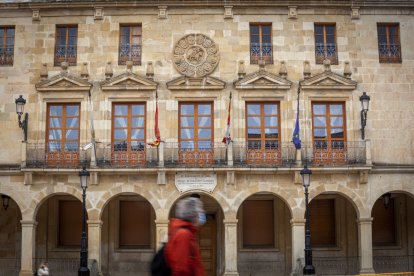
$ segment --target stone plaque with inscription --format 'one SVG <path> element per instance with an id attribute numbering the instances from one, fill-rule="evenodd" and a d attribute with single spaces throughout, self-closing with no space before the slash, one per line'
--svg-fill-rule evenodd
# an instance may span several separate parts
<path id="1" fill-rule="evenodd" d="M 217 177 L 216 173 L 189 173 L 177 173 L 175 176 L 175 184 L 177 188 L 180 192 L 184 192 L 192 190 L 203 190 L 208 192 L 212 192 L 217 184 Z"/>

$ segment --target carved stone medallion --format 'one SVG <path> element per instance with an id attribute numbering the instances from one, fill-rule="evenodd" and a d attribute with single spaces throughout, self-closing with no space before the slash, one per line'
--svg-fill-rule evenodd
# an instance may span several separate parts
<path id="1" fill-rule="evenodd" d="M 179 72 L 189 77 L 202 77 L 212 73 L 218 64 L 219 60 L 219 50 L 217 45 L 208 37 L 202 34 L 191 34 L 183 37 L 177 42 L 174 48 L 174 54 L 173 61 L 174 65 Z"/>

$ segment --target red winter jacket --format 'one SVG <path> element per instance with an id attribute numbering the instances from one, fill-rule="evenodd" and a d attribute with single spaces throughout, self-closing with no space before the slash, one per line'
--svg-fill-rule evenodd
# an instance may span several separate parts
<path id="1" fill-rule="evenodd" d="M 172 219 L 169 228 L 169 240 L 165 249 L 166 259 L 172 271 L 172 276 L 204 276 L 204 271 L 201 262 L 200 252 L 196 236 L 197 232 L 197 228 L 192 223 L 178 219 Z"/>

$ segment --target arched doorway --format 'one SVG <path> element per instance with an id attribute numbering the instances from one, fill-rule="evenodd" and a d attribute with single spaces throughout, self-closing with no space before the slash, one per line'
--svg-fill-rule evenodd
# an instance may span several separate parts
<path id="1" fill-rule="evenodd" d="M 238 271 L 240 276 L 259 275 L 289 275 L 292 271 L 292 238 L 290 221 L 292 217 L 288 206 L 281 198 L 269 193 L 262 193 L 252 195 L 243 202 L 239 209 L 237 214 L 238 224 Z"/>
<path id="2" fill-rule="evenodd" d="M 309 204 L 310 218 L 311 242 L 313 253 L 313 264 L 318 275 L 353 275 L 358 274 L 359 269 L 358 250 L 358 235 L 357 214 L 355 209 L 350 200 L 339 194 L 335 193 L 323 193 L 312 199 Z"/>
<path id="3" fill-rule="evenodd" d="M 376 273 L 403 272 L 414 270 L 414 198 L 410 195 L 396 191 L 392 191 L 384 194 L 376 200 L 373 206 L 371 215 L 373 219 L 372 226 L 373 260 L 374 269 Z"/>
<path id="4" fill-rule="evenodd" d="M 53 194 L 41 203 L 36 214 L 37 228 L 36 226 L 34 271 L 38 268 L 41 262 L 48 262 L 50 272 L 55 275 L 66 276 L 72 275 L 79 269 L 80 261 L 79 254 L 80 250 L 82 226 L 82 204 L 80 200 L 72 195 L 66 194 Z"/>
<path id="5" fill-rule="evenodd" d="M 223 223 L 224 216 L 220 204 L 212 197 L 204 193 L 189 193 L 177 200 L 177 201 L 184 197 L 191 196 L 199 197 L 203 203 L 204 210 L 205 210 L 207 219 L 206 223 L 199 228 L 198 237 L 199 244 L 202 261 L 206 276 L 210 276 L 221 275 L 224 271 L 224 246 Z M 176 203 L 171 207 L 169 218 L 175 217 L 175 211 Z"/>
<path id="6" fill-rule="evenodd" d="M 155 248 L 155 213 L 154 209 L 147 199 L 139 195 L 130 193 L 126 193 L 115 196 L 108 201 L 102 212 L 101 247 L 101 270 L 104 275 L 121 276 L 149 275 L 149 264 Z"/>
<path id="7" fill-rule="evenodd" d="M 22 231 L 20 222 L 22 218 L 21 210 L 15 201 L 7 195 L 1 193 L 0 202 L 0 275 L 6 275 L 15 276 L 19 275 L 21 260 L 21 241 Z"/>

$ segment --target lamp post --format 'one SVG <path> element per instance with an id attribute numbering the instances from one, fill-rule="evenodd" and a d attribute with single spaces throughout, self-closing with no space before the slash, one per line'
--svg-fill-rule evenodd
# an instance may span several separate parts
<path id="1" fill-rule="evenodd" d="M 21 116 L 23 115 L 24 111 L 24 107 L 26 103 L 26 101 L 21 95 L 15 100 L 16 108 L 16 112 L 18 116 L 18 124 L 21 129 L 22 127 L 22 129 L 24 133 L 24 141 L 27 142 L 28 124 L 28 113 L 25 113 L 23 122 L 22 120 L 21 122 Z"/>
<path id="2" fill-rule="evenodd" d="M 303 269 L 303 274 L 306 275 L 314 275 L 315 273 L 315 269 L 313 265 L 312 264 L 312 256 L 311 239 L 310 226 L 309 217 L 308 194 L 308 188 L 310 184 L 310 182 L 312 171 L 308 169 L 306 165 L 305 165 L 304 169 L 299 173 L 301 174 L 303 181 L 303 185 L 305 189 L 305 203 L 306 211 L 305 216 L 306 220 L 305 225 L 305 266 Z"/>
<path id="3" fill-rule="evenodd" d="M 84 166 L 82 170 L 82 171 L 79 172 L 80 180 L 81 187 L 83 191 L 82 198 L 83 196 L 82 209 L 82 229 L 81 240 L 80 263 L 80 267 L 78 272 L 78 276 L 89 276 L 90 272 L 88 268 L 88 244 L 86 232 L 86 208 L 85 204 L 86 194 L 86 190 L 88 186 L 88 179 L 90 175 L 89 170 L 88 172 Z"/>
<path id="4" fill-rule="evenodd" d="M 361 106 L 361 133 L 363 141 L 365 138 L 365 129 L 367 118 L 367 113 L 369 109 L 369 106 L 370 96 L 367 95 L 366 92 L 362 92 L 364 93 L 360 96 Z"/>

